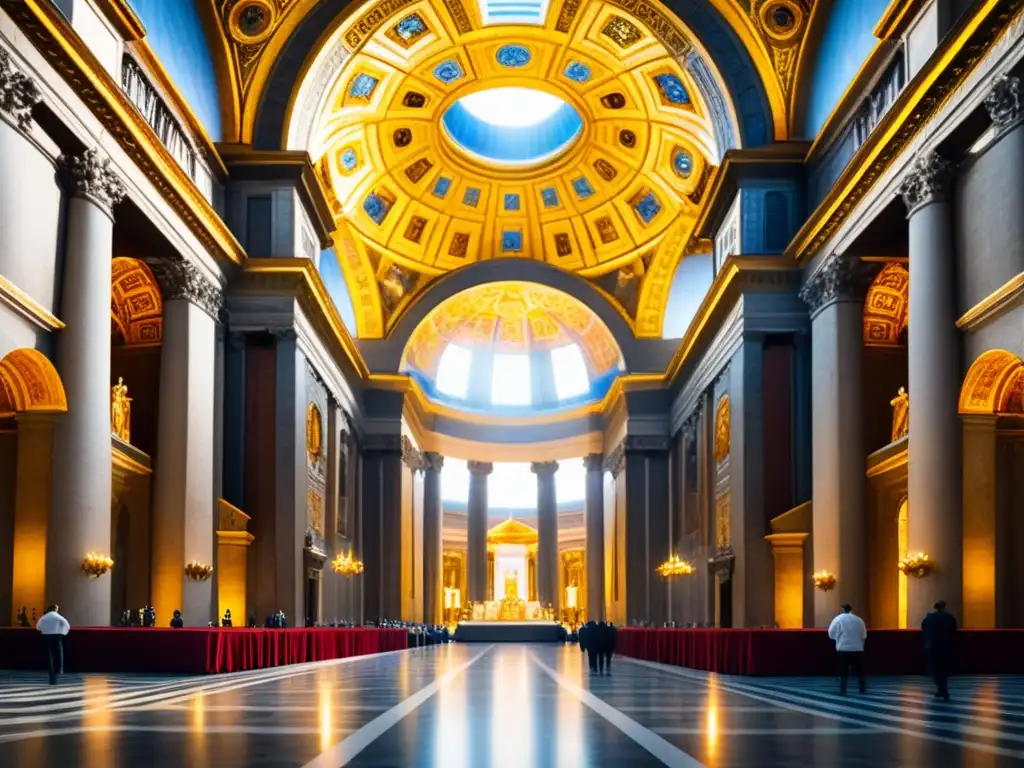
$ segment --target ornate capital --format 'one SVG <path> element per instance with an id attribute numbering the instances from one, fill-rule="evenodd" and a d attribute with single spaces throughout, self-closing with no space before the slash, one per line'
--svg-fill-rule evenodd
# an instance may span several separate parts
<path id="1" fill-rule="evenodd" d="M 800 292 L 800 297 L 809 307 L 812 315 L 839 300 L 854 301 L 861 301 L 869 284 L 870 268 L 855 258 L 838 254 L 832 256 L 809 278 Z"/>
<path id="2" fill-rule="evenodd" d="M 408 467 L 415 472 L 423 469 L 425 465 L 423 454 L 415 447 L 407 436 L 402 435 L 401 444 L 402 462 Z"/>
<path id="3" fill-rule="evenodd" d="M 695 442 L 701 414 L 701 409 L 697 406 L 684 420 L 682 428 L 684 441 L 690 443 Z"/>
<path id="4" fill-rule="evenodd" d="M 625 444 L 625 450 L 631 452 L 654 452 L 667 451 L 669 448 L 669 439 L 667 435 L 634 435 L 626 437 Z"/>
<path id="5" fill-rule="evenodd" d="M 126 195 L 125 186 L 115 171 L 110 168 L 110 158 L 101 156 L 97 149 L 91 148 L 80 155 L 62 155 L 57 162 L 65 171 L 70 181 L 72 194 L 92 201 L 112 216 L 113 209 Z"/>
<path id="6" fill-rule="evenodd" d="M 617 477 L 623 468 L 625 459 L 625 440 L 622 440 L 607 456 L 605 462 L 605 470 L 611 473 L 613 477 Z"/>
<path id="7" fill-rule="evenodd" d="M 436 452 L 429 451 L 422 454 L 424 462 L 425 469 L 429 471 L 439 472 L 442 470 L 444 462 L 444 456 Z"/>
<path id="8" fill-rule="evenodd" d="M 947 200 L 951 188 L 952 164 L 935 152 L 928 152 L 917 157 L 900 186 L 900 193 L 908 210 L 908 219 L 920 208 L 930 203 Z"/>
<path id="9" fill-rule="evenodd" d="M 999 134 L 1018 124 L 1022 121 L 1019 92 L 1020 88 L 1020 82 L 1019 77 L 1004 75 L 995 82 L 985 99 L 984 104 L 994 125 L 995 125 Z"/>
<path id="10" fill-rule="evenodd" d="M 32 108 L 42 100 L 35 82 L 31 78 L 16 70 L 7 51 L 0 49 L 0 110 L 9 114 L 14 120 L 22 131 L 31 131 Z"/>
<path id="11" fill-rule="evenodd" d="M 191 262 L 182 258 L 159 260 L 147 260 L 162 289 L 164 301 L 185 300 L 201 309 L 216 321 L 223 305 L 223 293 L 219 286 L 209 279 Z"/>
<path id="12" fill-rule="evenodd" d="M 467 462 L 468 469 L 471 474 L 486 476 L 491 474 L 493 470 L 493 463 L 489 462 L 475 461 L 472 460 Z"/>
<path id="13" fill-rule="evenodd" d="M 604 472 L 604 455 L 599 453 L 592 453 L 586 455 L 583 460 L 585 468 L 589 472 Z"/>
<path id="14" fill-rule="evenodd" d="M 547 475 L 552 476 L 558 471 L 558 463 L 554 461 L 548 461 L 544 462 L 531 462 L 531 472 L 540 476 Z"/>

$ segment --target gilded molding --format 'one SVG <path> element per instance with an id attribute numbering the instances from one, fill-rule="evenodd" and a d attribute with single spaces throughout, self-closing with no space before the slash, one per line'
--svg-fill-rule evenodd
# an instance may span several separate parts
<path id="1" fill-rule="evenodd" d="M 493 471 L 493 463 L 473 460 L 469 460 L 467 464 L 469 472 L 473 475 L 480 475 L 485 476 L 490 475 Z"/>
<path id="2" fill-rule="evenodd" d="M 903 90 L 893 106 L 847 165 L 827 196 L 808 218 L 785 251 L 788 257 L 802 263 L 811 259 L 827 244 L 870 191 L 961 83 L 965 81 L 1024 5 L 1024 0 L 990 0 L 974 5 L 944 40 L 929 60 L 929 65 L 916 74 Z"/>
<path id="3" fill-rule="evenodd" d="M 126 194 L 126 189 L 118 174 L 110 168 L 111 162 L 109 157 L 101 156 L 97 149 L 90 148 L 80 155 L 61 155 L 57 163 L 67 174 L 71 193 L 75 196 L 87 199 L 103 209 L 112 218 L 114 208 L 122 201 Z"/>
<path id="4" fill-rule="evenodd" d="M 201 309 L 213 319 L 218 321 L 224 300 L 223 290 L 188 260 L 181 258 L 159 260 L 155 259 L 146 261 L 160 285 L 164 301 L 185 300 Z"/>
<path id="5" fill-rule="evenodd" d="M 65 327 L 64 323 L 5 277 L 0 274 L 0 299 L 19 312 L 46 330 L 51 331 L 61 330 Z"/>
<path id="6" fill-rule="evenodd" d="M 145 28 L 126 0 L 93 0 L 100 10 L 114 26 L 125 41 L 132 42 L 140 40 L 146 36 Z"/>
<path id="7" fill-rule="evenodd" d="M 808 305 L 812 317 L 831 304 L 841 301 L 862 301 L 870 283 L 871 268 L 856 258 L 836 254 L 831 257 L 813 274 L 809 278 L 799 293 L 800 298 Z"/>
<path id="8" fill-rule="evenodd" d="M 1020 79 L 1015 76 L 1003 75 L 994 84 L 992 88 L 985 98 L 984 105 L 999 135 L 1020 124 L 1024 118 L 1021 112 L 1020 103 Z"/>
<path id="9" fill-rule="evenodd" d="M 22 131 L 31 131 L 32 115 L 32 108 L 41 101 L 41 96 L 34 80 L 16 69 L 7 51 L 0 48 L 0 110 L 10 115 Z"/>
<path id="10" fill-rule="evenodd" d="M 882 40 L 899 40 L 925 4 L 925 0 L 892 0 L 873 31 L 874 36 Z"/>
<path id="11" fill-rule="evenodd" d="M 917 157 L 900 185 L 900 193 L 908 210 L 907 219 L 911 218 L 918 209 L 933 202 L 944 202 L 949 199 L 952 183 L 952 164 L 935 152 L 927 152 Z"/>
<path id="12" fill-rule="evenodd" d="M 753 26 L 757 30 L 771 55 L 772 64 L 785 98 L 790 99 L 796 79 L 798 60 L 802 44 L 808 25 L 810 13 L 813 6 L 813 0 L 755 0 L 751 5 L 750 15 Z"/>
<path id="13" fill-rule="evenodd" d="M 1012 278 L 965 312 L 956 322 L 957 328 L 964 330 L 971 330 L 979 326 L 985 321 L 1024 296 L 1024 271 Z"/>

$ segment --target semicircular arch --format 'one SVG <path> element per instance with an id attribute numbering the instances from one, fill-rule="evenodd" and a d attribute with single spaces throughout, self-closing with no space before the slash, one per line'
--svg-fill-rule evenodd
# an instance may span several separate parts
<path id="1" fill-rule="evenodd" d="M 36 349 L 20 348 L 10 352 L 0 360 L 0 414 L 31 413 L 63 413 L 67 411 L 67 401 L 61 378 L 48 358 Z"/>
<path id="2" fill-rule="evenodd" d="M 158 345 L 162 340 L 163 307 L 160 288 L 148 265 L 139 259 L 124 257 L 117 257 L 112 260 L 111 304 L 112 330 L 119 335 L 125 346 Z"/>
<path id="3" fill-rule="evenodd" d="M 985 414 L 1018 413 L 1024 412 L 1022 397 L 1024 390 L 1024 364 L 1016 354 L 1005 350 L 996 349 L 983 352 L 970 366 L 962 387 L 959 403 L 959 411 L 963 414 Z"/>
<path id="4" fill-rule="evenodd" d="M 865 296 L 863 326 L 863 342 L 869 346 L 897 346 L 902 343 L 903 334 L 909 324 L 909 272 L 902 264 L 891 263 L 884 266 L 872 282 Z"/>

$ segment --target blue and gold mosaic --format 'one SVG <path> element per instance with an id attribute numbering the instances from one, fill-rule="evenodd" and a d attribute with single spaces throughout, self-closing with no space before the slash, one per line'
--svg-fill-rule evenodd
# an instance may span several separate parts
<path id="1" fill-rule="evenodd" d="M 655 76 L 654 80 L 658 88 L 663 100 L 667 103 L 677 105 L 690 105 L 690 99 L 686 89 L 679 77 L 671 73 L 664 73 Z"/>
<path id="2" fill-rule="evenodd" d="M 474 208 L 478 206 L 480 200 L 481 192 L 479 188 L 471 187 L 467 187 L 464 192 L 463 199 L 463 204 L 469 207 L 473 207 Z"/>
<path id="3" fill-rule="evenodd" d="M 444 84 L 450 84 L 462 78 L 465 74 L 463 68 L 457 60 L 453 59 L 449 59 L 436 66 L 433 71 L 435 77 Z"/>
<path id="4" fill-rule="evenodd" d="M 382 224 L 389 212 L 394 202 L 389 199 L 387 195 L 377 192 L 373 192 L 366 197 L 363 203 L 363 208 L 368 217 L 378 225 Z"/>
<path id="5" fill-rule="evenodd" d="M 531 54 L 529 49 L 522 45 L 516 44 L 511 44 L 500 47 L 496 54 L 496 58 L 499 64 L 505 67 L 514 68 L 524 67 L 531 61 Z"/>
<path id="6" fill-rule="evenodd" d="M 379 82 L 377 78 L 365 73 L 359 73 L 352 81 L 349 88 L 349 94 L 352 98 L 364 100 L 369 100 L 372 96 Z"/>
<path id="7" fill-rule="evenodd" d="M 650 224 L 661 210 L 661 205 L 654 193 L 649 191 L 644 191 L 637 195 L 631 202 L 637 215 L 645 225 Z"/>
<path id="8" fill-rule="evenodd" d="M 572 185 L 577 197 L 581 200 L 588 198 L 594 194 L 594 189 L 588 180 L 585 177 L 581 176 L 576 178 L 572 181 Z"/>
<path id="9" fill-rule="evenodd" d="M 520 195 L 516 193 L 506 193 L 504 196 L 504 211 L 520 211 Z"/>
<path id="10" fill-rule="evenodd" d="M 546 187 L 541 190 L 541 197 L 543 205 L 547 209 L 557 208 L 559 204 L 559 199 L 557 191 L 554 187 Z"/>
<path id="11" fill-rule="evenodd" d="M 686 150 L 681 147 L 676 147 L 673 152 L 672 157 L 672 166 L 675 173 L 683 179 L 689 178 L 692 173 L 693 167 L 693 159 L 691 154 Z"/>
<path id="12" fill-rule="evenodd" d="M 444 176 L 439 176 L 436 181 L 431 194 L 443 200 L 446 197 L 452 184 L 452 179 Z"/>
<path id="13" fill-rule="evenodd" d="M 567 78 L 578 83 L 586 83 L 591 79 L 592 75 L 590 68 L 586 65 L 577 61 L 571 61 L 566 67 L 563 74 Z"/>
<path id="14" fill-rule="evenodd" d="M 404 47 L 409 47 L 428 32 L 428 28 L 421 16 L 417 13 L 413 13 L 401 19 L 389 32 L 387 36 Z"/>
<path id="15" fill-rule="evenodd" d="M 518 253 L 522 251 L 522 231 L 518 229 L 513 230 L 504 230 L 502 234 L 502 251 L 508 253 Z"/>

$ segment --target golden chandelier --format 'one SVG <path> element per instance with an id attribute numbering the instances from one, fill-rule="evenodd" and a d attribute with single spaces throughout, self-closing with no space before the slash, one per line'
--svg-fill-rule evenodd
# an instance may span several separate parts
<path id="1" fill-rule="evenodd" d="M 677 554 L 672 554 L 667 560 L 657 567 L 657 573 L 664 578 L 674 578 L 680 576 L 684 576 L 693 574 L 695 570 L 694 566 L 688 561 L 680 559 Z"/>
<path id="2" fill-rule="evenodd" d="M 364 569 L 363 561 L 352 558 L 351 550 L 343 554 L 339 553 L 331 564 L 333 571 L 338 574 L 349 577 L 363 573 Z"/>

